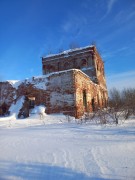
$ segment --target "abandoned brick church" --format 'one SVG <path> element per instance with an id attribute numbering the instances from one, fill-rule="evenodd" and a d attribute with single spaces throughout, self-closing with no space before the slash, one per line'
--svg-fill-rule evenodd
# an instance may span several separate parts
<path id="1" fill-rule="evenodd" d="M 0 82 L 1 97 L 0 104 L 0 111 L 7 111 L 12 103 L 17 103 L 18 99 L 24 96 L 25 98 L 24 102 L 21 108 L 19 113 L 29 110 L 35 106 L 33 105 L 38 105 L 42 104 L 46 106 L 46 113 L 62 113 L 71 115 L 77 118 L 82 116 L 86 112 L 91 112 L 99 108 L 103 108 L 107 106 L 108 96 L 105 77 L 104 70 L 104 63 L 95 46 L 86 46 L 88 47 L 74 49 L 65 51 L 61 53 L 53 55 L 49 55 L 45 57 L 42 57 L 42 69 L 43 75 L 39 77 L 33 77 L 29 79 L 19 82 L 18 86 L 9 81 L 4 82 Z"/>

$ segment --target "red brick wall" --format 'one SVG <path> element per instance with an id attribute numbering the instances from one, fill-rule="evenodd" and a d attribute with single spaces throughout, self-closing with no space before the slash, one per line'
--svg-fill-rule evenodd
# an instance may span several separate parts
<path id="1" fill-rule="evenodd" d="M 75 100 L 74 93 L 73 78 L 73 70 L 70 71 L 57 73 L 52 75 L 48 78 L 47 93 L 47 102 L 46 106 L 47 106 L 46 112 L 49 113 L 62 113 L 74 115 L 75 113 Z"/>
<path id="2" fill-rule="evenodd" d="M 92 98 L 93 100 L 95 109 L 99 108 L 105 107 L 105 102 L 107 102 L 107 90 L 101 86 L 96 84 L 92 82 L 88 76 L 81 71 L 77 70 L 73 69 L 75 70 L 70 70 L 53 74 L 51 74 L 45 77 L 41 78 L 36 78 L 26 82 L 25 81 L 21 83 L 17 90 L 16 90 L 8 83 L 4 83 L 0 84 L 2 94 L 1 92 L 0 99 L 5 98 L 4 100 L 10 105 L 15 99 L 15 101 L 22 96 L 31 97 L 35 97 L 35 104 L 37 105 L 44 104 L 46 107 L 46 113 L 62 113 L 71 115 L 76 117 L 77 118 L 81 116 L 82 116 L 85 111 L 90 111 L 90 113 L 93 109 L 92 102 Z M 37 88 L 40 83 L 42 83 L 45 85 L 44 89 Z M 85 107 L 84 102 L 84 90 L 86 94 L 86 106 L 88 107 Z M 24 103 L 24 106 L 28 104 Z"/>
<path id="3" fill-rule="evenodd" d="M 94 83 L 90 80 L 90 78 L 80 71 L 74 71 L 75 86 L 76 100 L 76 116 L 78 117 L 82 116 L 85 111 L 90 112 L 97 109 L 97 108 L 101 108 L 105 107 L 105 102 L 107 102 L 108 97 L 106 89 L 104 89 L 100 86 Z M 84 105 L 83 94 L 84 90 L 86 93 L 86 108 Z M 93 110 L 92 101 L 94 101 L 94 108 Z"/>
<path id="4" fill-rule="evenodd" d="M 11 105 L 15 98 L 16 94 L 16 89 L 12 87 L 12 86 L 8 81 L 6 82 L 0 82 L 0 106 L 4 103 L 6 103 L 9 107 Z"/>
<path id="5" fill-rule="evenodd" d="M 89 47 L 80 49 L 67 52 L 68 53 L 62 53 L 48 57 L 43 57 L 42 60 L 42 66 L 43 74 L 47 74 L 53 72 L 62 71 L 70 69 L 79 69 L 89 76 L 93 82 L 101 85 L 105 88 L 106 88 L 106 84 L 104 72 L 104 64 L 102 59 L 95 46 Z"/>

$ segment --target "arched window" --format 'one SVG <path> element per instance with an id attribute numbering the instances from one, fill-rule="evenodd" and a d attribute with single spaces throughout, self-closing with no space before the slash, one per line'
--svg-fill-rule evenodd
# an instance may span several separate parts
<path id="1" fill-rule="evenodd" d="M 83 104 L 85 108 L 86 111 L 87 109 L 87 99 L 86 90 L 83 90 Z"/>
<path id="2" fill-rule="evenodd" d="M 35 97 L 28 97 L 29 102 L 29 106 L 30 110 L 32 108 L 34 108 L 35 104 Z"/>
<path id="3" fill-rule="evenodd" d="M 92 66 L 95 66 L 95 56 L 96 55 L 92 54 Z"/>
<path id="4" fill-rule="evenodd" d="M 95 102 L 93 97 L 91 101 L 92 108 L 93 112 L 95 109 Z"/>
<path id="5" fill-rule="evenodd" d="M 81 62 L 81 66 L 83 67 L 87 67 L 87 60 L 86 59 L 82 59 Z"/>
<path id="6" fill-rule="evenodd" d="M 77 64 L 77 62 L 75 58 L 73 61 L 73 68 L 76 68 Z"/>
<path id="7" fill-rule="evenodd" d="M 69 63 L 67 61 L 64 65 L 64 69 L 67 70 L 69 69 Z"/>
<path id="8" fill-rule="evenodd" d="M 46 74 L 50 73 L 50 66 L 48 65 L 47 64 L 45 72 Z"/>
<path id="9" fill-rule="evenodd" d="M 62 63 L 58 62 L 58 71 L 62 70 L 61 69 L 61 64 Z"/>
<path id="10" fill-rule="evenodd" d="M 50 66 L 50 67 L 49 71 L 50 69 L 50 73 L 55 71 L 55 70 L 54 66 Z"/>

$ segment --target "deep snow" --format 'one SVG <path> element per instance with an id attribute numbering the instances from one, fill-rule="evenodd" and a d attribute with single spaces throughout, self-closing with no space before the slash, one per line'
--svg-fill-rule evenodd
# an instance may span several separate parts
<path id="1" fill-rule="evenodd" d="M 102 179 L 128 179 L 130 180 L 135 179 L 134 167 L 135 169 L 135 120 L 132 119 L 127 121 L 122 125 L 104 126 L 90 124 L 78 124 L 73 120 L 68 124 L 66 116 L 60 114 L 54 115 L 45 115 L 41 120 L 38 114 L 33 114 L 27 119 L 15 120 L 15 118 L 0 118 L 0 180 L 21 180 L 23 179 L 38 180 L 42 179 L 47 180 L 84 180 L 93 179 L 97 180 Z"/>

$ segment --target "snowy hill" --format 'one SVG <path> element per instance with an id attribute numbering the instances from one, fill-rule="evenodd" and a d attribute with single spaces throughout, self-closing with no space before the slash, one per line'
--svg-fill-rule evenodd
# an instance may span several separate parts
<path id="1" fill-rule="evenodd" d="M 48 115 L 44 114 L 44 118 L 41 120 L 38 114 L 32 114 L 30 118 L 18 120 L 4 118 L 0 118 L 0 179 L 5 180 L 46 180 L 84 180 L 93 179 L 91 180 L 119 179 L 131 180 L 135 179 L 134 169 L 135 165 L 135 120 L 128 120 L 123 125 L 113 126 L 103 126 L 91 124 L 77 124 L 73 118 L 70 124 L 65 116 L 61 114 L 53 115 Z"/>

